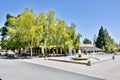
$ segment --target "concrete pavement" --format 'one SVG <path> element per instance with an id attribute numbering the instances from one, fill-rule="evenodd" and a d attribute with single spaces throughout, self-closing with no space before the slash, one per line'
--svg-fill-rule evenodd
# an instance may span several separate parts
<path id="1" fill-rule="evenodd" d="M 30 63 L 29 61 L 29 63 L 25 61 L 25 62 L 23 61 L 6 59 L 0 59 L 0 78 L 3 80 L 104 80 L 102 79 L 97 78 L 89 76 L 88 76 L 81 74 L 71 72 L 57 69 L 44 66 L 39 64 L 40 65 Z M 34 59 L 33 61 L 35 61 Z"/>
<path id="2" fill-rule="evenodd" d="M 22 60 L 23 61 L 32 63 L 42 65 L 47 66 L 58 69 L 68 71 L 77 73 L 91 76 L 105 79 L 110 80 L 120 80 L 120 74 L 119 76 L 120 72 L 120 56 L 118 55 L 114 58 L 116 58 L 115 60 L 111 60 L 102 62 L 91 66 L 89 66 L 78 64 L 70 63 L 62 62 L 54 61 L 44 60 L 44 58 L 37 58 Z"/>

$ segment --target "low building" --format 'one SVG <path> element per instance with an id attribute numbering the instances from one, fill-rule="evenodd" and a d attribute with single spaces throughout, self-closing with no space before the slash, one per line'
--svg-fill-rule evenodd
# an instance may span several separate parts
<path id="1" fill-rule="evenodd" d="M 81 53 L 86 53 L 84 54 L 92 53 L 96 53 L 103 52 L 102 49 L 96 47 L 95 45 L 91 44 L 80 44 Z"/>

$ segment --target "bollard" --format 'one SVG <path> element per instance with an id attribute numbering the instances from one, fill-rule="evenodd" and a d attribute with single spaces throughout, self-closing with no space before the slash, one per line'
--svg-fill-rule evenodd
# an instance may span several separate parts
<path id="1" fill-rule="evenodd" d="M 91 61 L 88 61 L 87 65 L 90 66 L 91 66 Z"/>
<path id="2" fill-rule="evenodd" d="M 113 55 L 112 57 L 113 61 L 115 59 L 115 55 Z"/>

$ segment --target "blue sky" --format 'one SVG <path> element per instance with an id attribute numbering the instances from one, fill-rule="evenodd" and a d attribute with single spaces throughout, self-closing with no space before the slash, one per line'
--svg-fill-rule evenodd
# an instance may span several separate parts
<path id="1" fill-rule="evenodd" d="M 120 0 L 1 0 L 0 5 L 0 27 L 4 26 L 4 22 L 6 21 L 6 14 L 8 13 L 14 16 L 15 16 L 21 13 L 26 7 L 33 8 L 36 14 L 40 13 L 41 12 L 46 12 L 50 10 L 54 10 L 56 13 L 56 17 L 62 19 L 63 19 L 69 26 L 71 22 L 74 22 L 77 26 L 76 31 L 82 34 L 83 38 L 82 36 L 81 41 L 85 38 L 90 38 L 88 39 L 93 40 L 94 34 L 96 34 L 97 36 L 100 26 L 102 25 L 105 29 L 106 27 L 109 33 L 112 37 L 117 43 L 120 41 Z"/>

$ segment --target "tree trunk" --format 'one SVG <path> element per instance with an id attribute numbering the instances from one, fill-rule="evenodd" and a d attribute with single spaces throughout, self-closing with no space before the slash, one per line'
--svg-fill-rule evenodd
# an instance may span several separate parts
<path id="1" fill-rule="evenodd" d="M 32 47 L 32 46 L 30 47 L 31 57 L 33 54 L 32 50 L 33 52 Z"/>

